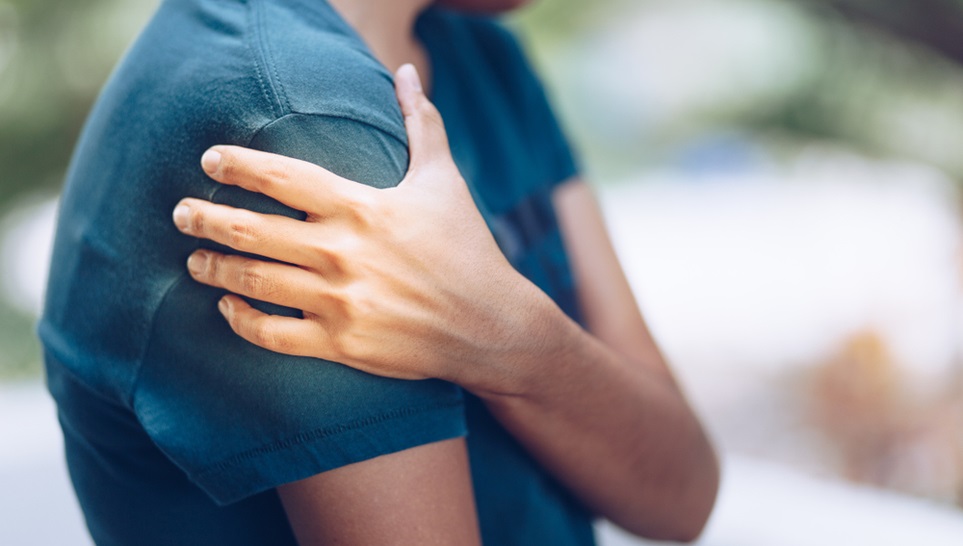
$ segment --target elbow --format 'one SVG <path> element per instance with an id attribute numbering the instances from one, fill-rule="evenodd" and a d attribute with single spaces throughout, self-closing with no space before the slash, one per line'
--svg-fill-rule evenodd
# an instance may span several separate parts
<path id="1" fill-rule="evenodd" d="M 684 543 L 693 543 L 701 537 L 706 528 L 712 512 L 717 491 L 713 487 L 712 491 L 708 492 L 698 501 L 700 506 L 666 517 L 654 524 L 651 518 L 644 518 L 644 521 L 622 522 L 614 522 L 627 531 L 641 538 L 661 542 Z"/>
<path id="2" fill-rule="evenodd" d="M 711 510 L 701 515 L 696 515 L 678 523 L 672 528 L 661 534 L 661 536 L 651 537 L 651 539 L 668 542 L 685 543 L 692 543 L 698 540 L 702 535 L 707 525 Z"/>
<path id="3" fill-rule="evenodd" d="M 677 484 L 676 494 L 667 496 L 675 502 L 662 502 L 657 514 L 651 512 L 613 522 L 633 534 L 649 540 L 680 543 L 692 543 L 699 539 L 707 527 L 717 499 L 720 483 L 720 465 L 714 451 L 710 446 L 706 451 L 701 463 L 688 474 L 688 478 Z"/>
<path id="4" fill-rule="evenodd" d="M 678 515 L 671 519 L 672 525 L 668 526 L 667 531 L 659 540 L 686 543 L 694 542 L 700 538 L 708 524 L 717 500 L 721 478 L 721 470 L 719 458 L 711 442 L 703 431 L 700 431 L 700 449 L 695 450 L 702 455 L 696 459 L 700 462 L 689 469 L 688 478 L 680 483 L 680 490 L 684 492 L 679 498 L 679 504 L 681 509 L 677 510 Z"/>
<path id="5" fill-rule="evenodd" d="M 709 521 L 715 506 L 720 486 L 720 467 L 718 459 L 714 451 L 710 451 L 711 458 L 700 492 L 687 521 L 684 521 L 676 531 L 676 536 L 671 539 L 680 542 L 690 543 L 699 539 L 703 533 Z"/>
<path id="6" fill-rule="evenodd" d="M 691 527 L 689 528 L 680 528 L 676 530 L 660 533 L 636 534 L 641 538 L 654 541 L 661 543 L 677 543 L 684 544 L 693 543 L 701 537 L 703 527 Z"/>
<path id="7" fill-rule="evenodd" d="M 701 472 L 697 472 L 697 483 L 691 483 L 689 498 L 682 504 L 688 508 L 680 511 L 679 516 L 674 518 L 673 524 L 666 529 L 666 534 L 658 540 L 686 543 L 694 542 L 700 538 L 708 524 L 717 500 L 720 484 L 720 468 L 719 461 L 713 449 L 709 447 L 705 463 Z"/>
<path id="8" fill-rule="evenodd" d="M 686 514 L 679 514 L 655 524 L 648 520 L 644 522 L 614 522 L 627 531 L 640 538 L 660 542 L 683 543 L 693 543 L 701 537 L 707 525 L 711 512 L 711 508 L 700 512 L 690 512 Z"/>
<path id="9" fill-rule="evenodd" d="M 693 543 L 700 538 L 706 526 L 709 517 L 701 518 L 690 517 L 686 519 L 681 517 L 672 522 L 666 521 L 660 522 L 657 526 L 649 522 L 622 522 L 612 521 L 624 530 L 640 538 L 661 543 Z"/>

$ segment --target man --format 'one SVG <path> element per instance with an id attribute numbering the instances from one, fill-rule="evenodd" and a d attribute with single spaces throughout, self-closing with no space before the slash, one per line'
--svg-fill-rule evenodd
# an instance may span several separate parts
<path id="1" fill-rule="evenodd" d="M 429 7 L 426 0 L 250 0 L 245 2 L 170 0 L 164 3 L 104 90 L 81 138 L 64 194 L 45 314 L 41 324 L 50 388 L 58 402 L 72 477 L 94 539 L 103 544 L 255 544 L 314 543 L 471 544 L 480 538 L 487 544 L 592 544 L 590 507 L 637 532 L 658 538 L 689 539 L 698 534 L 711 508 L 718 477 L 712 450 L 665 367 L 634 308 L 609 250 L 591 259 L 600 234 L 564 139 L 535 79 L 510 35 L 489 20 Z M 307 160 L 351 180 L 382 188 L 398 184 L 408 163 L 407 137 L 388 69 L 410 61 L 432 76 L 431 92 L 448 125 L 455 160 L 512 265 L 589 331 L 577 367 L 601 372 L 577 378 L 586 392 L 571 392 L 538 410 L 500 408 L 448 382 L 389 380 L 344 366 L 262 350 L 234 334 L 215 309 L 224 291 L 196 283 L 182 266 L 197 245 L 226 252 L 228 248 L 179 235 L 169 221 L 170 210 L 183 195 L 270 214 L 305 218 L 293 209 L 234 185 L 218 185 L 197 168 L 197 157 L 213 144 L 237 144 Z M 419 347 L 399 342 L 392 349 L 409 359 L 429 358 L 443 345 Z M 575 272 L 596 278 L 576 287 L 565 255 L 576 246 Z M 297 317 L 296 310 L 256 302 L 261 311 Z M 581 216 L 563 242 L 554 209 L 562 223 Z M 610 271 L 601 276 L 578 267 L 593 260 Z M 475 0 L 472 7 L 504 7 L 505 2 Z"/>

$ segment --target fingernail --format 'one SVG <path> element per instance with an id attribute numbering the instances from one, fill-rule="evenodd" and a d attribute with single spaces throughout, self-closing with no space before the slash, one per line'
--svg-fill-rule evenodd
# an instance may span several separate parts
<path id="1" fill-rule="evenodd" d="M 178 204 L 173 211 L 173 220 L 176 226 L 182 231 L 187 232 L 189 228 L 189 220 L 190 208 L 185 204 Z"/>
<path id="2" fill-rule="evenodd" d="M 198 276 L 206 271 L 209 260 L 209 254 L 204 251 L 195 251 L 189 258 L 187 262 L 187 266 L 189 270 L 193 275 Z"/>
<path id="3" fill-rule="evenodd" d="M 226 316 L 232 312 L 232 305 L 230 301 L 225 297 L 223 297 L 219 300 L 218 307 L 221 313 Z"/>
<path id="4" fill-rule="evenodd" d="M 221 158 L 221 154 L 214 149 L 208 149 L 203 155 L 201 159 L 201 165 L 205 172 L 212 174 L 217 171 Z"/>
<path id="5" fill-rule="evenodd" d="M 407 63 L 398 68 L 397 76 L 401 78 L 409 84 L 414 89 L 419 92 L 423 91 L 419 73 L 413 64 Z"/>

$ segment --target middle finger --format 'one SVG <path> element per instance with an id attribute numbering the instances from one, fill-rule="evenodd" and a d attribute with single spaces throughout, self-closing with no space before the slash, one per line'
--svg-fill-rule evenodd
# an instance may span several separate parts
<path id="1" fill-rule="evenodd" d="M 188 235 L 213 241 L 242 252 L 259 255 L 281 261 L 312 268 L 324 268 L 330 266 L 334 257 L 313 245 L 304 243 L 316 237 L 319 223 L 315 222 L 310 224 L 284 216 L 264 214 L 192 198 L 182 199 L 173 212 L 174 223 L 180 231 Z"/>

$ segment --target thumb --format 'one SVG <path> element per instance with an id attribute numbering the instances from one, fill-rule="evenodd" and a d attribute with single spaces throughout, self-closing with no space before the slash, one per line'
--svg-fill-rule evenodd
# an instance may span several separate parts
<path id="1" fill-rule="evenodd" d="M 404 117 L 409 143 L 410 164 L 409 171 L 413 171 L 432 162 L 444 160 L 451 161 L 451 156 L 444 124 L 440 114 L 436 108 L 425 95 L 419 74 L 411 63 L 400 66 L 395 77 L 396 93 Z"/>

